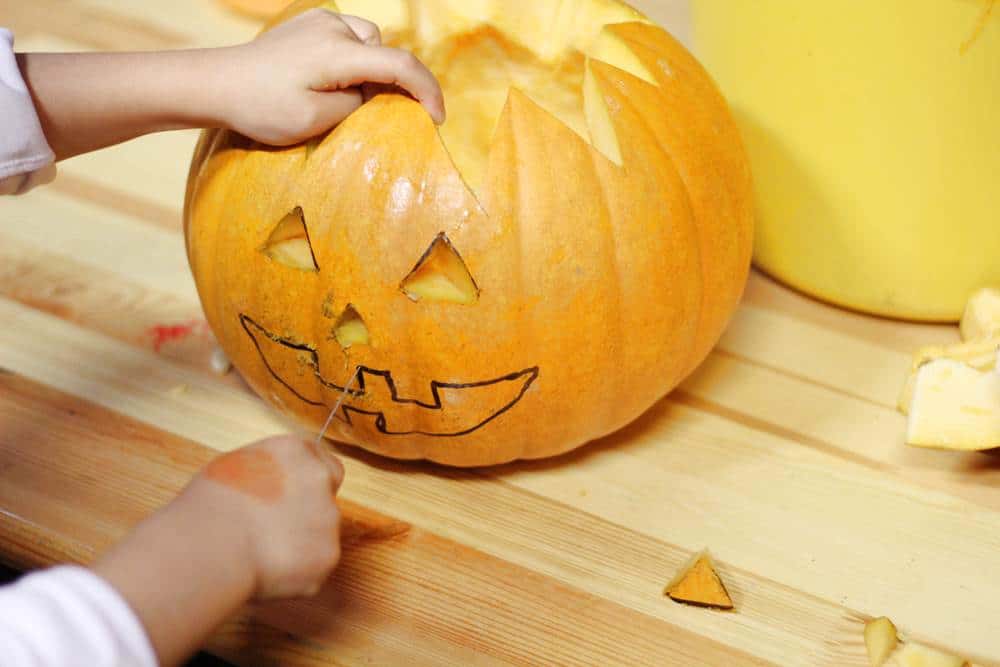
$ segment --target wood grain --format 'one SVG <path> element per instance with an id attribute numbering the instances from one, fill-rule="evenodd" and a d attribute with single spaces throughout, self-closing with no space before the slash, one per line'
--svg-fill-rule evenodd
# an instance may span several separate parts
<path id="1" fill-rule="evenodd" d="M 349 640 L 368 647 L 374 637 L 384 641 L 397 634 L 387 648 L 368 657 L 442 664 L 459 657 L 490 656 L 512 664 L 570 664 L 582 653 L 608 664 L 620 659 L 634 665 L 645 660 L 722 660 L 733 656 L 732 649 L 677 626 L 665 631 L 656 619 L 472 548 L 367 510 L 367 518 L 348 528 L 343 564 L 321 597 L 310 601 L 262 606 L 247 613 L 257 622 L 299 637 L 306 633 L 310 643 L 335 643 L 347 626 L 360 630 Z M 0 451 L 11 479 L 0 491 L 0 501 L 11 520 L 5 521 L 3 538 L 20 547 L 7 558 L 14 566 L 62 560 L 84 562 L 125 534 L 129 527 L 174 496 L 188 479 L 215 454 L 212 450 L 8 372 L 0 377 Z M 100 521 L 88 515 L 88 508 L 102 507 Z M 743 654 L 746 665 L 764 662 Z M 437 640 L 421 647 L 421 638 Z M 581 612 L 565 615 L 564 608 Z M 87 448 L 77 446 L 86 437 Z"/>
<path id="2" fill-rule="evenodd" d="M 744 302 L 715 353 L 683 387 L 618 434 L 555 460 L 466 472 L 388 461 L 340 448 L 346 469 L 343 565 L 317 598 L 246 608 L 216 633 L 210 650 L 240 665 L 499 665 L 867 665 L 860 633 L 865 619 L 887 613 L 909 636 L 964 654 L 984 665 L 1000 665 L 1000 579 L 991 571 L 1000 550 L 1000 456 L 907 449 L 894 402 L 913 347 L 957 338 L 956 328 L 892 322 L 829 308 L 754 274 Z M 183 251 L 179 210 L 194 133 L 152 136 L 60 165 L 64 176 L 49 188 L 0 203 L 0 490 L 0 560 L 24 569 L 67 561 L 88 562 L 170 498 L 215 454 L 295 426 L 267 410 L 235 377 L 216 377 L 207 369 L 213 341 L 205 330 Z M 0 15 L 27 48 L 70 50 L 193 47 L 246 40 L 257 28 L 206 0 L 70 0 L 23 3 L 0 0 Z M 738 609 L 730 614 L 687 608 L 662 597 L 662 586 L 689 557 L 706 546 L 711 549 Z M 665 23 L 685 20 L 685 2 L 636 2 Z M 156 328 L 189 326 L 187 333 L 162 342 Z"/>

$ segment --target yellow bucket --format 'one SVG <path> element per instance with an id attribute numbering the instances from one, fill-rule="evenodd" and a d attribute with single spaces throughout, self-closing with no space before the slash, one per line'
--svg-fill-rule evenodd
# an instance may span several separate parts
<path id="1" fill-rule="evenodd" d="M 968 295 L 981 285 L 1000 284 L 1000 0 L 692 0 L 695 49 L 729 100 L 741 124 L 753 164 L 759 211 L 755 257 L 759 267 L 792 286 L 835 303 L 877 314 L 917 320 L 953 321 L 959 318 Z"/>

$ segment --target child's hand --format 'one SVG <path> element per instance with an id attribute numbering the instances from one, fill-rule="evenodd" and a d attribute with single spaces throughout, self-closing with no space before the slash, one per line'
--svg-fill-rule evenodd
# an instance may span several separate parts
<path id="1" fill-rule="evenodd" d="M 289 145 L 328 131 L 361 105 L 364 97 L 358 89 L 366 84 L 394 86 L 406 91 L 422 103 L 437 123 L 443 122 L 445 114 L 441 89 L 431 72 L 408 52 L 381 46 L 377 26 L 367 21 L 318 9 L 301 14 L 244 45 L 226 48 L 179 51 L 123 53 L 50 54 L 42 53 L 18 54 L 18 64 L 32 95 L 47 140 L 59 160 L 155 132 L 175 129 L 225 127 L 267 144 Z"/>
<path id="2" fill-rule="evenodd" d="M 334 499 L 343 478 L 343 466 L 331 455 L 323 455 L 314 444 L 296 437 L 279 437 L 260 442 L 215 459 L 189 484 L 178 498 L 140 524 L 128 537 L 97 562 L 92 569 L 117 589 L 140 618 L 162 665 L 177 665 L 203 643 L 214 628 L 247 600 L 315 594 L 340 558 L 339 513 Z"/>
<path id="3" fill-rule="evenodd" d="M 409 93 L 424 105 L 436 122 L 443 123 L 445 115 L 442 91 L 433 74 L 410 52 L 381 46 L 381 37 L 377 25 L 359 18 L 314 8 L 261 35 L 257 40 L 245 45 L 219 51 L 219 103 L 226 126 L 261 142 L 274 145 L 290 145 L 329 130 L 362 104 L 361 85 L 367 83 L 395 85 Z"/>
<path id="4" fill-rule="evenodd" d="M 253 568 L 254 584 L 253 594 L 256 599 L 310 595 L 317 592 L 339 560 L 339 512 L 334 500 L 344 476 L 343 466 L 331 455 L 322 455 L 316 444 L 296 437 L 279 437 L 266 440 L 225 455 L 210 463 L 179 500 L 186 503 L 188 494 L 202 512 L 210 502 L 227 503 L 226 520 L 234 518 L 240 521 L 248 538 L 248 557 Z"/>

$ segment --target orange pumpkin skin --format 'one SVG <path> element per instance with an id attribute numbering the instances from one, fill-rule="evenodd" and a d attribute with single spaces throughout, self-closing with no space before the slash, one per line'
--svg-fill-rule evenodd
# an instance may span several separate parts
<path id="1" fill-rule="evenodd" d="M 620 167 L 519 90 L 512 88 L 500 113 L 475 197 L 454 165 L 433 123 L 418 103 L 398 95 L 379 95 L 321 140 L 286 149 L 264 148 L 224 130 L 204 133 L 192 165 L 184 217 L 189 259 L 209 323 L 229 357 L 256 392 L 273 405 L 318 429 L 342 395 L 346 397 L 328 435 L 393 458 L 430 460 L 455 466 L 477 466 L 557 455 L 625 426 L 671 390 L 709 354 L 737 305 L 748 274 L 753 229 L 750 170 L 737 129 L 719 92 L 695 59 L 664 30 L 640 21 L 605 28 L 631 51 L 655 84 L 593 58 L 589 64 L 620 146 Z M 480 291 L 472 305 L 409 299 L 399 286 L 441 232 L 458 251 Z M 275 261 L 262 251 L 276 223 L 300 206 L 318 271 L 299 271 Z M 343 349 L 331 331 L 350 305 L 363 319 L 370 341 Z M 298 2 L 284 17 L 321 3 Z M 361 379 L 343 393 L 357 368 Z"/>

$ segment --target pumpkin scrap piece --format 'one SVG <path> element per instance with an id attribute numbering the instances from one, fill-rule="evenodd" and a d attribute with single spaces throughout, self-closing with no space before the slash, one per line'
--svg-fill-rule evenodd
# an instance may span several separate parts
<path id="1" fill-rule="evenodd" d="M 864 629 L 864 639 L 871 667 L 881 667 L 895 650 L 899 643 L 897 629 L 890 619 L 883 616 L 867 622 Z"/>
<path id="2" fill-rule="evenodd" d="M 973 341 L 1000 335 L 1000 287 L 981 288 L 970 297 L 960 322 L 960 332 L 964 341 Z"/>
<path id="3" fill-rule="evenodd" d="M 705 551 L 697 556 L 691 565 L 684 569 L 680 573 L 665 589 L 664 594 L 676 602 L 693 605 L 724 610 L 730 610 L 734 608 L 733 602 L 712 563 L 710 555 Z"/>
<path id="4" fill-rule="evenodd" d="M 980 371 L 960 362 L 947 359 L 937 359 L 923 366 L 918 372 L 907 427 L 906 442 L 910 445 L 969 451 L 991 449 L 1000 446 L 1000 374 L 994 370 Z"/>
<path id="5" fill-rule="evenodd" d="M 897 659 L 901 667 L 967 667 L 969 663 L 962 658 L 916 643 L 906 643 Z"/>
<path id="6" fill-rule="evenodd" d="M 922 347 L 915 353 L 908 376 L 901 391 L 897 404 L 898 410 L 904 414 L 909 414 L 916 385 L 917 377 L 922 367 L 938 359 L 949 359 L 963 363 L 972 368 L 982 371 L 992 370 L 995 366 L 997 351 L 1000 347 L 1000 333 L 991 337 L 944 346 L 934 345 Z"/>

